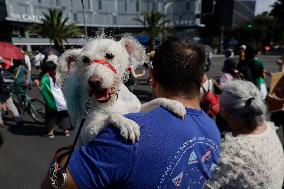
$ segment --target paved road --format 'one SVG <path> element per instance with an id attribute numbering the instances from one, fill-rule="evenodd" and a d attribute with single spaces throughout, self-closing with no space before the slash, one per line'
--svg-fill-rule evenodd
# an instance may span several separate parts
<path id="1" fill-rule="evenodd" d="M 70 137 L 65 137 L 59 134 L 54 139 L 50 139 L 42 137 L 44 125 L 35 124 L 28 115 L 25 115 L 25 126 L 20 128 L 15 127 L 13 122 L 8 122 L 8 127 L 0 128 L 4 136 L 5 141 L 4 145 L 0 148 L 0 189 L 34 189 L 38 188 L 42 178 L 46 173 L 49 163 L 54 152 L 57 148 L 71 144 L 74 138 L 74 131 Z M 142 79 L 136 88 L 135 92 L 143 102 L 151 100 L 152 96 L 150 91 L 150 87 L 145 84 Z M 208 73 L 209 77 L 213 77 L 220 76 L 220 72 L 222 65 L 223 57 L 214 57 L 212 67 Z M 277 67 L 275 65 L 275 61 L 277 57 L 271 56 L 259 57 L 264 60 L 268 69 L 273 72 L 277 71 Z M 40 95 L 36 89 L 33 89 L 30 93 L 30 95 L 40 99 Z"/>

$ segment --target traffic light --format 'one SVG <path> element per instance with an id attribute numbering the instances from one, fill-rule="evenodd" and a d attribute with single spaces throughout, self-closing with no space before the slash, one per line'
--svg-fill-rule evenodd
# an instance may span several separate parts
<path id="1" fill-rule="evenodd" d="M 248 29 L 252 29 L 253 28 L 253 24 L 248 24 L 247 27 Z"/>

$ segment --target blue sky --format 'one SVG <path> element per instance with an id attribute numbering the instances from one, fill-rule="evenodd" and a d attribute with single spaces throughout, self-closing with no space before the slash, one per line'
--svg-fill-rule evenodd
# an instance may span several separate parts
<path id="1" fill-rule="evenodd" d="M 266 11 L 270 11 L 271 9 L 270 5 L 271 6 L 275 2 L 278 0 L 256 0 L 256 10 L 255 14 L 259 14 Z"/>

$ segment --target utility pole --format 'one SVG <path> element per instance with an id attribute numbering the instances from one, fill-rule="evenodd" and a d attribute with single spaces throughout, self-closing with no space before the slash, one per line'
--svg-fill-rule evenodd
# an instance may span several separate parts
<path id="1" fill-rule="evenodd" d="M 225 28 L 226 27 L 222 26 L 220 28 L 221 31 L 220 36 L 220 53 L 223 53 L 224 49 L 224 32 Z"/>
<path id="2" fill-rule="evenodd" d="M 85 9 L 83 0 L 81 0 L 81 2 L 83 10 L 83 17 L 84 25 L 85 33 L 85 37 L 88 37 L 87 28 L 86 24 L 86 20 Z"/>
<path id="3" fill-rule="evenodd" d="M 162 9 L 163 13 L 163 14 L 165 17 L 166 19 L 167 12 L 170 6 L 173 5 L 174 1 L 170 0 L 172 1 L 168 1 L 163 4 L 163 11 Z M 166 36 L 165 30 L 162 34 L 162 40 L 165 40 Z M 167 27 L 167 24 L 166 21 L 164 27 Z"/>

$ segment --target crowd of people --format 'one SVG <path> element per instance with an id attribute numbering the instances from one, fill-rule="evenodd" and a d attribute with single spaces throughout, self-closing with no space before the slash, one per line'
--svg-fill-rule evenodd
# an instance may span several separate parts
<path id="1" fill-rule="evenodd" d="M 65 100 L 60 87 L 55 84 L 55 71 L 58 57 L 51 49 L 46 56 L 37 50 L 35 53 L 26 53 L 22 50 L 24 54 L 24 60 L 13 60 L 7 65 L 0 56 L 0 80 L 0 110 L 1 108 L 0 117 L 0 126 L 4 127 L 5 125 L 1 114 L 6 114 L 10 111 L 13 116 L 17 126 L 24 126 L 23 114 L 21 115 L 18 108 L 23 108 L 27 107 L 27 94 L 28 90 L 35 86 L 39 89 L 42 95 L 46 109 L 45 118 L 46 125 L 45 132 L 43 135 L 53 139 L 54 135 L 53 129 L 56 124 L 63 130 L 63 136 L 69 136 L 69 130 L 71 127 Z M 32 71 L 34 72 L 32 76 Z"/>
<path id="2" fill-rule="evenodd" d="M 281 189 L 284 181 L 284 160 L 283 147 L 276 132 L 278 126 L 283 125 L 284 85 L 278 85 L 272 90 L 268 91 L 266 85 L 265 78 L 274 75 L 265 69 L 265 65 L 258 57 L 260 51 L 250 46 L 242 45 L 238 62 L 234 57 L 234 51 L 230 49 L 225 50 L 225 58 L 220 79 L 216 81 L 206 75 L 206 54 L 202 45 L 190 40 L 178 39 L 171 39 L 162 43 L 151 56 L 151 64 L 147 66 L 149 73 L 149 83 L 154 97 L 176 100 L 182 103 L 187 111 L 184 119 L 180 119 L 166 109 L 159 107 L 148 112 L 127 114 L 126 117 L 140 124 L 141 134 L 139 141 L 134 144 L 130 144 L 122 138 L 116 127 L 108 127 L 91 142 L 78 148 L 71 156 L 67 169 L 66 175 L 57 181 L 64 188 L 108 188 L 112 187 L 121 188 L 192 188 L 196 189 L 209 188 L 222 188 L 239 189 L 243 188 L 258 189 Z M 24 101 L 26 91 L 31 81 L 31 66 L 42 72 L 36 82 L 41 91 L 46 107 L 46 137 L 54 138 L 54 126 L 57 122 L 65 136 L 69 136 L 70 122 L 64 97 L 60 88 L 55 83 L 56 55 L 50 54 L 46 57 L 38 51 L 33 59 L 28 61 L 31 56 L 25 56 L 25 61 L 14 62 L 14 68 L 6 70 L 0 58 L 1 83 L 0 88 L 0 108 L 5 111 L 8 109 L 12 111 L 17 124 L 22 125 L 23 121 L 13 102 L 11 94 L 15 92 L 20 100 Z M 129 67 L 130 79 L 126 84 L 132 92 L 135 84 L 135 78 L 145 75 L 145 70 L 140 74 L 136 73 L 133 67 Z M 54 188 L 48 174 L 42 181 L 41 189 Z M 282 105 L 280 109 L 269 112 L 268 105 L 275 102 Z M 284 55 L 277 60 L 280 72 L 284 72 Z M 58 166 L 62 166 L 66 160 L 65 156 Z M 267 119 L 270 112 L 272 118 Z M 0 116 L 0 124 L 3 125 L 2 120 Z M 0 144 L 2 139 L 0 134 Z"/>
<path id="3" fill-rule="evenodd" d="M 264 69 L 264 64 L 258 57 L 259 51 L 248 46 L 243 46 L 239 62 L 234 59 L 233 51 L 229 49 L 225 51 L 225 61 L 222 70 L 223 74 L 218 82 L 209 78 L 204 71 L 206 56 L 205 52 L 201 45 L 189 40 L 167 40 L 157 48 L 149 68 L 151 89 L 154 97 L 162 97 L 177 100 L 185 106 L 186 110 L 185 119 L 181 120 L 167 110 L 160 107 L 146 113 L 133 113 L 125 116 L 141 125 L 141 134 L 139 142 L 132 144 L 126 142 L 114 127 L 109 127 L 88 144 L 77 149 L 71 156 L 64 179 L 58 180 L 58 184 L 67 188 L 107 188 L 111 187 L 122 188 L 201 188 L 222 188 L 239 189 L 243 188 L 264 189 L 281 189 L 284 181 L 284 160 L 283 147 L 276 132 L 275 123 L 267 120 L 267 99 L 271 94 L 267 95 L 268 91 L 265 82 L 265 77 L 271 74 Z M 53 188 L 48 175 L 42 181 L 42 188 Z M 282 91 L 272 96 L 283 103 L 283 88 Z M 66 159 L 64 157 L 59 167 L 63 165 Z"/>

